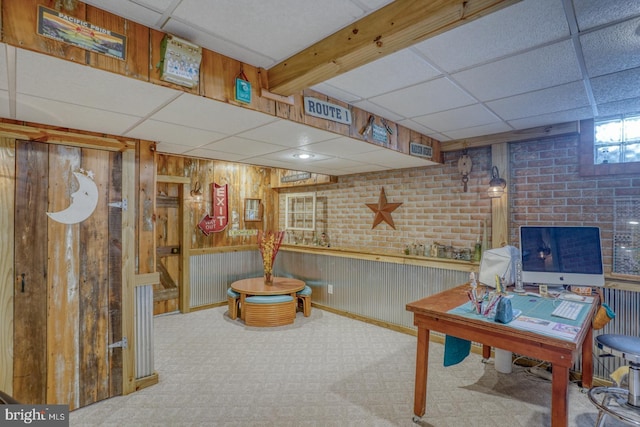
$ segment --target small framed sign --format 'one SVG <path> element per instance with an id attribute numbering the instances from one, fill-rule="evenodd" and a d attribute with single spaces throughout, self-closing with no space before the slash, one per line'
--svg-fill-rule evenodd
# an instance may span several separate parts
<path id="1" fill-rule="evenodd" d="M 235 99 L 240 102 L 247 103 L 251 103 L 251 85 L 249 81 L 245 80 L 238 76 L 235 81 Z"/>

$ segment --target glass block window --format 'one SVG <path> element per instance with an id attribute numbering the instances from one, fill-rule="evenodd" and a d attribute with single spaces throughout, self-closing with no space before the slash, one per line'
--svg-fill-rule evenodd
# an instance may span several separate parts
<path id="1" fill-rule="evenodd" d="M 640 113 L 632 115 L 623 115 L 594 121 L 594 164 L 640 162 Z"/>
<path id="2" fill-rule="evenodd" d="M 614 206 L 614 211 L 615 217 L 613 247 L 614 251 L 613 256 L 613 273 L 628 275 L 640 276 L 640 200 L 635 200 L 628 198 L 615 199 Z"/>

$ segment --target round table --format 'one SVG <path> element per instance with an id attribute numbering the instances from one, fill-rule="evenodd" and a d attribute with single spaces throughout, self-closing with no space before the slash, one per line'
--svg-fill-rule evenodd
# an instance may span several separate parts
<path id="1" fill-rule="evenodd" d="M 271 285 L 264 284 L 264 277 L 256 277 L 239 280 L 231 284 L 231 289 L 240 294 L 240 303 L 241 311 L 240 316 L 242 320 L 245 320 L 245 311 L 243 309 L 246 297 L 254 295 L 291 295 L 295 301 L 296 296 L 296 292 L 303 290 L 305 286 L 305 282 L 297 279 L 282 277 L 273 277 L 273 281 Z"/>

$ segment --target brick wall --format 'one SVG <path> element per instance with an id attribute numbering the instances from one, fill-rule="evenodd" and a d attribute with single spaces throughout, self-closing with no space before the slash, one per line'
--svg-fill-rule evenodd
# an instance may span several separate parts
<path id="1" fill-rule="evenodd" d="M 522 225 L 580 225 L 600 227 L 605 268 L 605 272 L 611 272 L 613 249 L 614 213 L 614 201 L 618 198 L 640 197 L 640 174 L 596 175 L 580 176 L 578 156 L 578 136 L 566 136 L 545 140 L 510 144 L 511 174 L 509 178 L 511 222 L 510 231 L 511 241 L 518 246 L 518 227 Z"/>
<path id="2" fill-rule="evenodd" d="M 474 165 L 468 181 L 468 191 L 464 193 L 460 174 L 457 169 L 457 162 L 461 153 L 446 153 L 444 165 L 398 170 L 387 172 L 360 174 L 340 177 L 338 183 L 309 188 L 282 190 L 280 194 L 280 225 L 284 228 L 284 194 L 307 191 L 316 191 L 320 206 L 325 206 L 326 228 L 332 246 L 359 248 L 370 248 L 376 251 L 402 252 L 407 244 L 417 244 L 431 245 L 434 241 L 459 248 L 473 248 L 477 238 L 482 237 L 482 223 L 485 219 L 490 227 L 490 200 L 486 194 L 490 177 L 490 148 L 468 150 Z M 392 214 L 395 230 L 384 221 L 372 229 L 375 214 L 364 204 L 377 203 L 383 186 L 389 203 L 403 203 Z M 324 231 L 323 213 L 318 210 L 319 225 L 318 232 Z"/>
<path id="3" fill-rule="evenodd" d="M 443 165 L 386 172 L 362 174 L 340 177 L 337 184 L 300 189 L 287 189 L 285 192 L 316 191 L 324 207 L 319 217 L 326 215 L 326 230 L 333 246 L 372 249 L 378 251 L 402 252 L 406 245 L 415 243 L 430 244 L 434 241 L 459 248 L 472 248 L 477 238 L 482 236 L 482 221 L 487 219 L 489 242 L 491 234 L 490 199 L 485 195 L 490 178 L 490 147 L 468 150 L 474 165 L 468 181 L 468 192 L 464 193 L 457 165 L 461 152 L 445 153 L 445 161 Z M 510 220 L 510 242 L 519 247 L 518 228 L 522 225 L 592 225 L 601 227 L 605 271 L 611 271 L 613 246 L 614 202 L 616 198 L 640 197 L 640 174 L 594 176 L 581 176 L 578 168 L 578 136 L 564 136 L 550 139 L 514 143 L 510 144 L 510 176 L 504 176 L 509 186 Z M 381 187 L 385 188 L 388 202 L 403 202 L 392 214 L 396 230 L 383 222 L 372 230 L 374 214 L 364 203 L 377 203 Z M 284 190 L 280 194 L 281 211 L 280 224 L 284 228 Z"/>

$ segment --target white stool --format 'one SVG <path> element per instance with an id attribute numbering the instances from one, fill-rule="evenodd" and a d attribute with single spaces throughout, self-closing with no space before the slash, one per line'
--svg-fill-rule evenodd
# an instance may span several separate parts
<path id="1" fill-rule="evenodd" d="M 589 390 L 588 396 L 592 403 L 598 408 L 599 412 L 596 422 L 597 427 L 603 427 L 607 415 L 611 416 L 630 425 L 640 426 L 640 338 L 615 334 L 603 334 L 596 337 L 596 344 L 599 349 L 614 356 L 621 357 L 629 363 L 628 388 L 616 387 L 594 387 Z"/>

